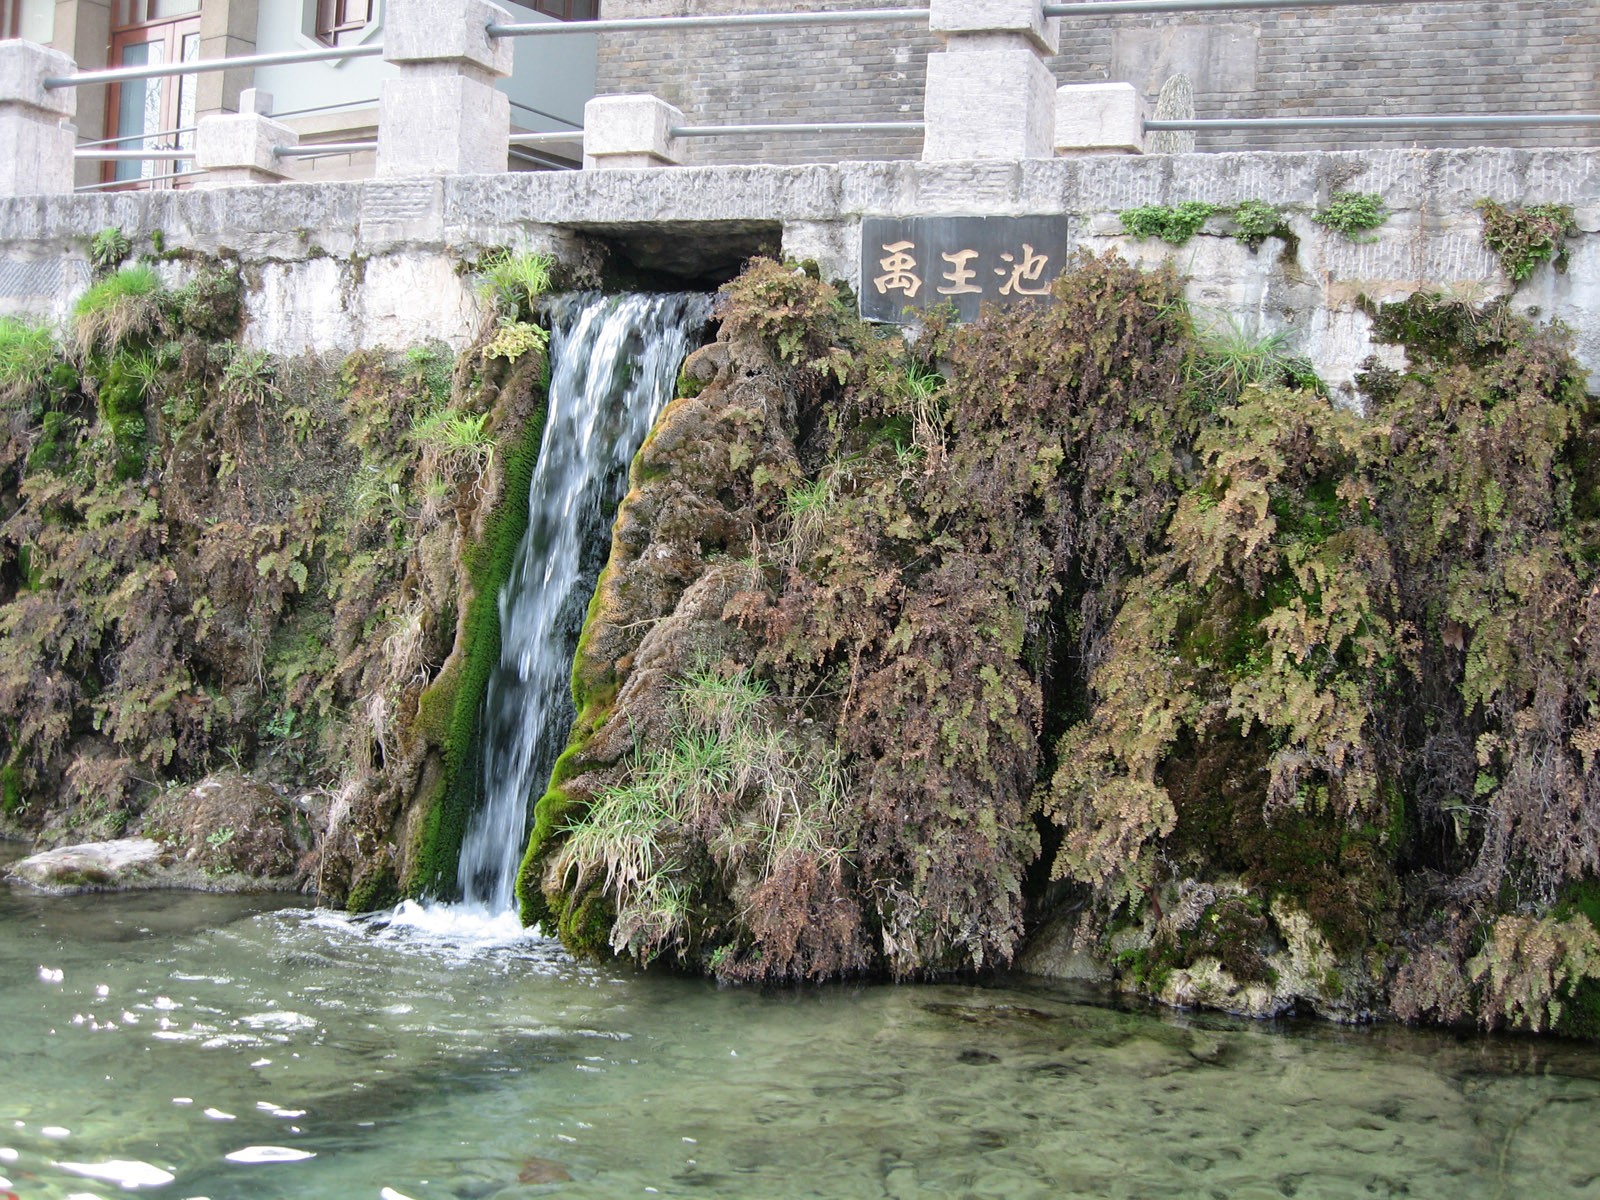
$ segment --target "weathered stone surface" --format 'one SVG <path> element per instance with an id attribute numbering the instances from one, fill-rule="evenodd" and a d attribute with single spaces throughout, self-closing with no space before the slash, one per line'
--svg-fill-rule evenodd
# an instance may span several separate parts
<path id="1" fill-rule="evenodd" d="M 1130 83 L 1067 85 L 1058 89 L 1056 95 L 1054 147 L 1058 154 L 1079 153 L 1142 153 L 1144 148 L 1144 115 L 1142 98 Z"/>
<path id="2" fill-rule="evenodd" d="M 116 890 L 161 886 L 163 845 L 149 838 L 129 838 L 109 842 L 85 843 L 62 847 L 36 854 L 12 864 L 7 877 L 51 892 L 67 894 L 85 891 Z"/>
<path id="3" fill-rule="evenodd" d="M 723 230 L 779 227 L 788 253 L 816 259 L 827 275 L 860 286 L 856 233 L 862 216 L 1069 215 L 1079 245 L 1153 263 L 1171 258 L 1190 279 L 1190 299 L 1254 332 L 1289 330 L 1325 381 L 1342 388 L 1376 347 L 1357 297 L 1392 300 L 1422 288 L 1445 288 L 1487 299 L 1510 287 L 1482 243 L 1476 200 L 1571 204 L 1586 232 L 1572 242 L 1569 271 L 1543 266 L 1515 292 L 1513 306 L 1573 328 L 1578 356 L 1600 388 L 1600 177 L 1600 151 L 1486 149 L 1080 156 L 1013 161 L 869 162 L 801 166 L 685 167 L 667 171 L 511 173 L 248 188 L 0 199 L 0 236 L 14 284 L 0 288 L 0 312 L 60 319 L 89 280 L 84 247 L 96 231 L 115 225 L 141 246 L 159 229 L 171 248 L 237 255 L 250 280 L 248 342 L 274 352 L 343 351 L 425 334 L 463 347 L 476 330 L 477 310 L 460 267 L 494 246 L 516 245 L 555 254 L 576 278 L 593 278 L 600 251 L 588 235 L 710 244 Z M 1299 247 L 1271 238 L 1253 253 L 1232 240 L 1220 219 L 1182 248 L 1123 236 L 1117 213 L 1130 207 L 1198 200 L 1224 207 L 1263 198 L 1283 207 Z M 1312 222 L 1312 215 L 1338 190 L 1377 190 L 1394 214 L 1370 242 L 1353 242 Z"/>

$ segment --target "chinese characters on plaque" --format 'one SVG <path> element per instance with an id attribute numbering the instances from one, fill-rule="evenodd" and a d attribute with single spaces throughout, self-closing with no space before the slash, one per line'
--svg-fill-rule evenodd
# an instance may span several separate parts
<path id="1" fill-rule="evenodd" d="M 1066 217 L 1024 217 L 866 218 L 862 223 L 861 316 L 869 320 L 904 324 L 916 314 L 905 312 L 952 303 L 962 320 L 975 320 L 983 301 L 1005 304 L 1048 296 L 1053 281 L 1064 267 L 1070 248 Z"/>

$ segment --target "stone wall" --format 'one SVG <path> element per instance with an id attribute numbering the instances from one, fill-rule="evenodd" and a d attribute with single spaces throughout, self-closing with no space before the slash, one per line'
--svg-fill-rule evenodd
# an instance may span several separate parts
<path id="1" fill-rule="evenodd" d="M 1517 308 L 1561 320 L 1573 329 L 1577 351 L 1600 391 L 1600 150 L 1226 153 L 941 164 L 893 162 L 517 174 L 0 200 L 0 311 L 63 319 L 88 280 L 87 243 L 97 230 L 116 225 L 148 254 L 157 231 L 177 273 L 187 251 L 235 258 L 247 276 L 250 341 L 276 353 L 331 352 L 441 338 L 459 348 L 475 331 L 479 313 L 468 267 L 487 248 L 513 244 L 555 253 L 577 278 L 595 278 L 605 253 L 628 255 L 639 266 L 698 276 L 733 271 L 741 254 L 766 246 L 819 262 L 826 274 L 860 287 L 860 223 L 865 216 L 1065 214 L 1074 243 L 1096 252 L 1112 249 L 1143 263 L 1170 258 L 1190 279 L 1187 292 L 1204 321 L 1232 321 L 1248 335 L 1284 330 L 1329 383 L 1342 387 L 1374 348 L 1360 301 L 1396 300 L 1421 289 L 1445 289 L 1478 302 L 1511 289 L 1495 258 L 1483 247 L 1476 201 L 1570 204 L 1581 227 L 1566 274 L 1542 265 L 1514 293 Z M 1231 236 L 1222 215 L 1182 248 L 1125 236 L 1116 213 L 1132 206 L 1199 200 L 1225 207 L 1252 198 L 1284 205 L 1298 246 L 1273 238 L 1253 252 Z M 1310 219 L 1336 189 L 1379 193 L 1394 214 L 1366 240 L 1353 242 Z"/>
<path id="2" fill-rule="evenodd" d="M 1064 20 L 1061 55 L 1051 63 L 1058 82 L 1127 81 L 1142 89 L 1151 105 L 1167 77 L 1182 72 L 1193 79 L 1198 117 L 1570 112 L 1600 112 L 1600 12 L 1593 0 L 1504 0 L 1329 9 Z M 936 43 L 916 24 L 785 30 L 691 31 L 667 35 L 613 34 L 601 39 L 598 93 L 650 92 L 681 107 L 692 124 L 920 119 L 926 54 Z M 1593 126 L 1341 133 L 1334 131 L 1201 133 L 1198 149 L 1326 149 L 1377 146 L 1579 146 L 1596 144 Z M 766 139 L 728 137 L 692 143 L 694 163 L 807 162 L 917 156 L 921 140 L 911 136 L 806 136 Z M 607 18 L 753 11 L 749 0 L 606 0 Z M 889 7 L 880 0 L 807 0 L 787 7 L 802 10 Z"/>

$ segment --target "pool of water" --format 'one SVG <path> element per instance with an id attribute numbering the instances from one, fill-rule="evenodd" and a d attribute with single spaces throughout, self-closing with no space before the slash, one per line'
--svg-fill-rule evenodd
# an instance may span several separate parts
<path id="1" fill-rule="evenodd" d="M 271 900 L 162 893 L 51 899 L 0 887 L 0 1196 L 273 1198 L 696 1197 L 1379 1197 L 1503 1198 L 1600 1196 L 1600 1055 L 1584 1045 L 1371 1028 L 1261 1024 L 1123 1009 L 1103 997 L 1020 980 L 994 986 L 845 986 L 762 993 L 573 962 L 552 943 L 469 921 L 453 932 L 437 914 L 416 922 L 360 923 Z"/>

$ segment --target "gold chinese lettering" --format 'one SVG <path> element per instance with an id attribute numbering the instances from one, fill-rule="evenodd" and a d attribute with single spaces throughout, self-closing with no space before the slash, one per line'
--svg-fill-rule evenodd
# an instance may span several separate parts
<path id="1" fill-rule="evenodd" d="M 880 296 L 892 291 L 902 291 L 907 298 L 914 298 L 924 282 L 913 273 L 918 265 L 912 251 L 916 249 L 913 241 L 901 241 L 882 246 L 887 255 L 880 260 L 880 269 L 886 273 L 873 281 Z"/>
<path id="2" fill-rule="evenodd" d="M 951 265 L 944 274 L 944 278 L 951 286 L 938 288 L 939 295 L 982 294 L 982 288 L 971 283 L 977 271 L 968 265 L 970 261 L 978 256 L 979 251 L 966 249 L 953 253 L 946 253 L 940 256 Z"/>
<path id="3" fill-rule="evenodd" d="M 1038 283 L 1048 262 L 1048 256 L 1036 253 L 1030 244 L 1024 243 L 1022 259 L 1019 263 L 1011 253 L 1001 254 L 1002 261 L 1008 264 L 1010 277 L 999 289 L 1001 295 L 1033 296 L 1048 295 L 1049 286 L 1027 287 L 1023 285 Z M 995 274 L 1002 277 L 1007 276 L 1008 268 L 995 268 Z"/>

